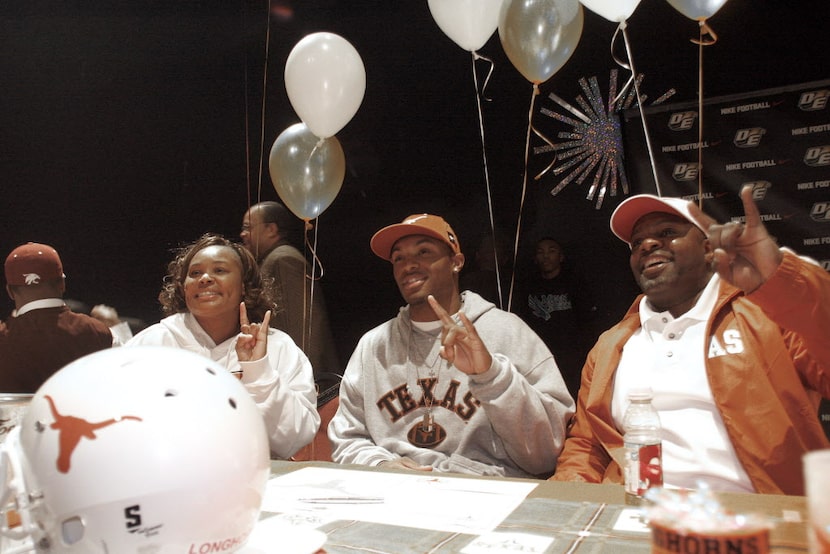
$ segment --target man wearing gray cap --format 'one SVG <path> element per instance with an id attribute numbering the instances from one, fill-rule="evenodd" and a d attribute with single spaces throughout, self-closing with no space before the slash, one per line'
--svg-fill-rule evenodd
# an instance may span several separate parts
<path id="1" fill-rule="evenodd" d="M 622 202 L 611 216 L 611 231 L 631 247 L 630 267 L 642 291 L 620 323 L 604 333 L 587 357 L 574 420 L 553 479 L 622 483 L 619 453 L 623 445 L 622 423 L 629 389 L 651 387 L 662 424 L 664 485 L 692 489 L 703 485 L 717 491 L 804 494 L 801 456 L 807 451 L 830 447 L 818 418 L 819 397 L 830 397 L 830 345 L 826 334 L 830 324 L 830 277 L 820 266 L 778 246 L 763 225 L 749 186 L 741 191 L 746 223 L 718 224 L 694 204 L 680 199 L 638 194 Z"/>
<path id="2" fill-rule="evenodd" d="M 459 292 L 459 273 L 465 261 L 457 235 L 442 217 L 417 213 L 399 223 L 382 228 L 371 239 L 372 252 L 391 263 L 393 277 L 406 304 L 394 318 L 364 334 L 348 364 L 340 389 L 340 406 L 329 427 L 334 461 L 425 471 L 440 471 L 511 477 L 549 476 L 554 469 L 574 404 L 550 351 L 536 334 L 516 315 L 501 310 L 472 291 Z"/>
<path id="3" fill-rule="evenodd" d="M 65 289 L 65 277 L 61 260 L 56 250 L 46 244 L 28 243 L 15 248 L 8 256 L 5 263 L 6 290 L 15 304 L 15 311 L 6 322 L 6 330 L 0 337 L 0 392 L 13 393 L 34 393 L 47 378 L 68 363 L 89 353 L 111 347 L 113 343 L 113 336 L 106 324 L 86 315 L 72 312 L 62 299 Z"/>

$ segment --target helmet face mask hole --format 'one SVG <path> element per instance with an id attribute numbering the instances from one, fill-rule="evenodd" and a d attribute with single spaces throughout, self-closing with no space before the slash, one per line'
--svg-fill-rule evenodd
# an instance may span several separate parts
<path id="1" fill-rule="evenodd" d="M 176 390 L 172 390 L 168 389 L 164 394 L 164 397 L 174 397 L 178 395 L 178 393 Z"/>
<path id="2" fill-rule="evenodd" d="M 207 367 L 205 368 L 208 373 L 212 375 L 216 375 L 216 372 L 212 369 L 214 368 Z"/>
<path id="3" fill-rule="evenodd" d="M 229 398 L 228 401 L 230 405 L 234 410 L 237 408 L 237 404 L 234 398 Z"/>
<path id="4" fill-rule="evenodd" d="M 74 516 L 63 521 L 61 525 L 61 539 L 64 544 L 68 545 L 72 545 L 83 539 L 85 529 L 85 525 L 82 519 L 78 516 Z"/>

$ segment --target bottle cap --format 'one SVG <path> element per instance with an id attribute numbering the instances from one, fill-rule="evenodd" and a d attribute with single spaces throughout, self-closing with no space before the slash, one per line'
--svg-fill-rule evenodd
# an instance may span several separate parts
<path id="1" fill-rule="evenodd" d="M 649 387 L 637 387 L 629 389 L 628 393 L 628 397 L 629 401 L 640 400 L 651 400 L 653 397 L 653 390 Z"/>

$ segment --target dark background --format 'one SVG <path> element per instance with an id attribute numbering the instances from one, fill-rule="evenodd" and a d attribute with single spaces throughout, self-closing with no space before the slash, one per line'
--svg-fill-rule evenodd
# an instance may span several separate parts
<path id="1" fill-rule="evenodd" d="M 326 271 L 322 280 L 342 357 L 347 357 L 361 333 L 394 315 L 401 302 L 386 263 L 370 254 L 368 241 L 373 232 L 412 213 L 431 211 L 445 215 L 459 234 L 470 264 L 474 242 L 490 228 L 480 132 L 470 55 L 445 36 L 431 17 L 426 0 L 322 0 L 268 1 L 200 0 L 59 1 L 5 0 L 0 5 L 0 183 L 3 193 L 0 245 L 3 256 L 20 243 L 30 240 L 54 244 L 64 260 L 69 297 L 116 306 L 122 314 L 158 320 L 156 297 L 172 248 L 209 230 L 236 236 L 246 206 L 258 200 L 278 199 L 268 176 L 268 150 L 280 131 L 299 121 L 288 101 L 282 79 L 285 61 L 292 47 L 307 34 L 324 30 L 340 34 L 354 45 L 366 66 L 367 90 L 359 112 L 338 135 L 349 167 L 341 192 L 318 220 L 317 253 Z M 708 21 L 719 36 L 718 44 L 705 49 L 704 80 L 706 98 L 827 79 L 830 5 L 824 0 L 731 0 Z M 556 234 L 595 297 L 601 327 L 615 322 L 636 292 L 628 270 L 626 248 L 607 231 L 607 218 L 622 196 L 608 197 L 599 211 L 585 197 L 586 186 L 573 184 L 552 198 L 553 176 L 529 179 L 521 219 L 519 260 L 525 259 L 525 244 L 542 231 Z M 506 59 L 496 32 L 479 52 L 496 63 L 482 109 L 491 194 L 496 222 L 515 238 L 525 174 L 524 152 L 532 87 Z M 642 90 L 653 99 L 674 87 L 671 103 L 696 100 L 698 81 L 697 25 L 662 0 L 643 0 L 629 21 L 628 30 L 637 70 L 645 75 Z M 609 48 L 616 26 L 586 9 L 583 33 L 575 54 L 542 88 L 533 117 L 541 129 L 552 124 L 537 113 L 550 91 L 571 102 L 580 92 L 578 78 L 596 76 L 607 96 L 609 71 L 616 67 Z M 530 176 L 551 159 L 530 154 Z M 4 298 L 0 314 L 4 318 L 13 306 Z"/>

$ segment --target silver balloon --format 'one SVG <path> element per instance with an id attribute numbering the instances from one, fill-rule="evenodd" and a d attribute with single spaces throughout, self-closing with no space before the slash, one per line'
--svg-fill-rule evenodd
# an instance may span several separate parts
<path id="1" fill-rule="evenodd" d="M 582 33 L 584 16 L 582 6 L 578 0 L 505 0 L 501 10 L 498 29 L 501 43 L 507 56 L 519 72 L 529 81 L 537 85 L 546 81 L 566 63 L 574 52 Z"/>
<path id="2" fill-rule="evenodd" d="M 273 185 L 277 193 L 286 206 L 297 216 L 305 220 L 315 219 L 331 204 L 339 192 L 345 177 L 345 156 L 338 139 L 334 136 L 322 139 L 313 134 L 304 123 L 297 123 L 284 130 L 275 141 L 269 154 L 269 169 Z"/>
<path id="3" fill-rule="evenodd" d="M 700 21 L 704 21 L 713 15 L 725 4 L 727 0 L 668 0 L 668 3 L 674 7 L 678 11 L 685 16 L 693 20 Z"/>

